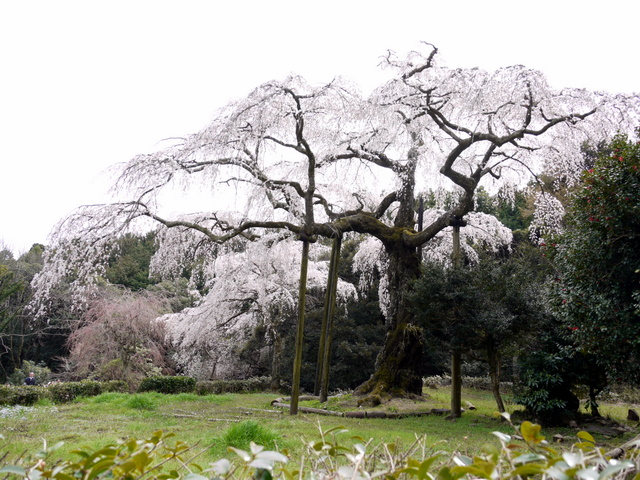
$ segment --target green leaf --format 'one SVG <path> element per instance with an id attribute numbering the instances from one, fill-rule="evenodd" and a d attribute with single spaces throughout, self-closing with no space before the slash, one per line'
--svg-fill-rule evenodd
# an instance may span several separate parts
<path id="1" fill-rule="evenodd" d="M 511 441 L 511 436 L 506 434 L 502 432 L 497 431 L 493 431 L 492 434 L 494 435 L 502 441 L 502 442 L 507 443 Z"/>
<path id="2" fill-rule="evenodd" d="M 210 480 L 206 477 L 195 473 L 190 473 L 186 475 L 183 480 Z"/>
<path id="3" fill-rule="evenodd" d="M 279 452 L 273 451 L 263 451 L 263 452 L 258 453 L 257 458 L 267 459 L 272 461 L 285 463 L 289 460 L 286 456 Z"/>
<path id="4" fill-rule="evenodd" d="M 26 472 L 23 467 L 15 466 L 8 465 L 1 468 L 0 469 L 0 473 L 9 473 L 18 475 L 22 476 L 26 476 Z"/>
<path id="5" fill-rule="evenodd" d="M 77 480 L 77 478 L 68 474 L 64 472 L 60 472 L 53 475 L 52 474 L 52 478 L 54 478 L 57 480 Z"/>
<path id="6" fill-rule="evenodd" d="M 251 460 L 251 457 L 248 452 L 245 451 L 234 447 L 229 446 L 227 451 L 234 452 L 244 461 L 247 462 Z"/>
<path id="7" fill-rule="evenodd" d="M 90 456 L 90 454 L 82 450 L 72 450 L 70 453 L 78 455 L 83 458 L 86 458 Z"/>
<path id="8" fill-rule="evenodd" d="M 272 476 L 270 470 L 266 469 L 259 469 L 261 468 L 257 469 L 253 476 L 253 480 L 272 480 Z"/>
<path id="9" fill-rule="evenodd" d="M 211 464 L 211 466 L 210 470 L 211 470 L 220 475 L 225 475 L 229 472 L 231 468 L 231 464 L 229 460 L 225 459 L 221 459 Z"/>
<path id="10" fill-rule="evenodd" d="M 595 440 L 594 438 L 589 432 L 585 431 L 581 431 L 577 433 L 577 437 L 581 439 L 585 440 L 594 444 L 595 444 Z"/>
<path id="11" fill-rule="evenodd" d="M 261 459 L 255 458 L 257 459 L 252 460 L 248 465 L 253 468 L 271 470 L 273 467 L 273 463 L 270 461 L 265 459 Z"/>
<path id="12" fill-rule="evenodd" d="M 490 475 L 484 470 L 473 465 L 471 466 L 460 466 L 451 468 L 451 473 L 457 478 L 462 475 L 469 474 L 475 477 L 485 478 L 486 479 L 490 479 Z"/>
<path id="13" fill-rule="evenodd" d="M 538 444 L 546 438 L 540 435 L 541 427 L 539 424 L 534 424 L 528 421 L 524 421 L 521 425 L 520 430 L 524 440 L 528 443 Z"/>
<path id="14" fill-rule="evenodd" d="M 27 480 L 39 480 L 41 477 L 42 479 L 42 472 L 39 470 L 31 470 L 27 478 L 29 479 Z"/>
<path id="15" fill-rule="evenodd" d="M 594 466 L 593 467 L 587 468 L 579 470 L 575 473 L 575 477 L 576 477 L 581 480 L 596 480 L 600 477 L 598 477 L 598 473 Z"/>
<path id="16" fill-rule="evenodd" d="M 252 455 L 256 455 L 263 451 L 264 450 L 264 446 L 255 444 L 253 441 L 251 442 L 250 443 L 250 447 L 251 453 Z"/>
<path id="17" fill-rule="evenodd" d="M 114 459 L 108 458 L 96 463 L 91 467 L 89 475 L 87 476 L 87 480 L 91 480 L 97 476 L 108 470 L 114 463 Z"/>
<path id="18" fill-rule="evenodd" d="M 501 412 L 503 413 L 497 412 L 499 415 L 500 416 L 506 420 L 507 422 L 511 423 L 511 417 L 509 413 L 507 412 Z"/>
<path id="19" fill-rule="evenodd" d="M 570 480 L 570 477 L 561 469 L 555 466 L 552 467 L 548 468 L 547 468 L 545 472 L 547 475 L 556 480 Z"/>
<path id="20" fill-rule="evenodd" d="M 517 467 L 509 473 L 509 477 L 524 477 L 543 474 L 545 471 L 545 467 L 541 465 L 537 464 L 524 464 L 526 465 L 521 465 Z"/>
<path id="21" fill-rule="evenodd" d="M 635 466 L 633 462 L 628 460 L 625 460 L 615 465 L 611 465 L 602 470 L 599 475 L 598 480 L 605 480 L 625 469 L 630 469 Z"/>
<path id="22" fill-rule="evenodd" d="M 130 457 L 135 464 L 136 468 L 139 472 L 144 472 L 146 466 L 152 461 L 150 457 L 146 451 L 142 451 Z"/>
<path id="23" fill-rule="evenodd" d="M 459 466 L 463 467 L 467 466 L 472 465 L 473 461 L 470 457 L 463 455 L 455 455 L 453 459 L 454 463 Z"/>
<path id="24" fill-rule="evenodd" d="M 436 460 L 442 456 L 442 454 L 438 453 L 428 458 L 422 462 L 419 466 L 419 470 L 420 478 L 426 478 L 426 474 L 427 474 L 429 469 L 433 464 Z"/>
<path id="25" fill-rule="evenodd" d="M 527 464 L 539 461 L 545 461 L 545 457 L 542 455 L 534 453 L 525 453 L 513 459 L 513 463 L 517 465 Z"/>

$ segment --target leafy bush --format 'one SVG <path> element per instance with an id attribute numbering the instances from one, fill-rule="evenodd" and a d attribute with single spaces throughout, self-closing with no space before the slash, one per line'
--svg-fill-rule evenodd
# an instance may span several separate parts
<path id="1" fill-rule="evenodd" d="M 532 352 L 522 358 L 520 381 L 514 397 L 514 403 L 525 406 L 527 414 L 539 421 L 549 425 L 561 424 L 574 417 L 579 408 L 579 400 L 572 391 L 574 376 L 574 369 L 569 355 L 566 350 L 549 352 L 541 350 Z"/>
<path id="2" fill-rule="evenodd" d="M 37 385 L 44 385 L 50 380 L 51 374 L 51 370 L 45 365 L 43 363 L 37 364 L 28 360 L 24 360 L 20 369 L 16 369 L 10 376 L 8 380 L 13 385 L 19 386 L 24 384 L 24 380 L 28 376 L 30 372 L 33 372 L 36 380 Z"/>
<path id="3" fill-rule="evenodd" d="M 137 392 L 145 392 L 154 391 L 159 393 L 168 394 L 189 393 L 194 391 L 196 386 L 196 381 L 194 378 L 183 376 L 157 376 L 153 377 L 148 377 L 142 380 Z"/>
<path id="4" fill-rule="evenodd" d="M 271 377 L 258 377 L 244 380 L 226 380 L 204 381 L 196 382 L 195 392 L 200 395 L 231 393 L 250 393 L 268 390 L 271 382 Z"/>
<path id="5" fill-rule="evenodd" d="M 36 386 L 24 386 L 0 385 L 0 405 L 33 405 L 43 398 L 47 397 L 47 391 L 45 388 Z"/>

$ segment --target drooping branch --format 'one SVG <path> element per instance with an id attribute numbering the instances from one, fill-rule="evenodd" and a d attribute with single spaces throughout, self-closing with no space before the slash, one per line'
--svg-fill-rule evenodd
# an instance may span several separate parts
<path id="1" fill-rule="evenodd" d="M 301 234 L 303 229 L 299 226 L 285 221 L 245 221 L 235 227 L 230 227 L 228 233 L 224 234 L 217 234 L 211 229 L 196 223 L 184 220 L 169 220 L 147 211 L 146 215 L 167 228 L 182 227 L 194 230 L 201 233 L 214 243 L 224 243 L 238 236 L 241 236 L 251 241 L 259 238 L 259 235 L 250 232 L 250 230 L 257 229 L 272 229 L 276 230 L 285 229 L 297 234 Z"/>

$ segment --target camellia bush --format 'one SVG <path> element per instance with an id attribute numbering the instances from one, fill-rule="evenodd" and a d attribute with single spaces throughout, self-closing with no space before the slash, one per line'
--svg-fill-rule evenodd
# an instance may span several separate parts
<path id="1" fill-rule="evenodd" d="M 640 358 L 640 143 L 620 134 L 607 145 L 600 146 L 593 167 L 584 171 L 580 183 L 573 196 L 566 217 L 566 230 L 551 244 L 546 245 L 553 256 L 557 271 L 553 288 L 556 312 L 564 322 L 567 331 L 580 351 L 594 355 L 600 368 L 613 379 L 634 383 L 640 380 L 640 373 L 635 366 Z"/>

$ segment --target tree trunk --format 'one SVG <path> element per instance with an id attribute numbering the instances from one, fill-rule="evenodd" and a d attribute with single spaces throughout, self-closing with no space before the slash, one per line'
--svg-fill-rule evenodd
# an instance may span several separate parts
<path id="1" fill-rule="evenodd" d="M 506 411 L 500 392 L 500 354 L 496 345 L 495 342 L 490 341 L 487 345 L 487 356 L 490 376 L 492 393 L 496 401 L 498 410 L 501 414 Z"/>
<path id="2" fill-rule="evenodd" d="M 215 374 L 217 366 L 218 360 L 218 355 L 213 356 L 208 352 L 206 352 L 208 356 L 212 359 L 212 363 L 211 372 L 209 376 L 209 380 L 215 380 Z"/>
<path id="3" fill-rule="evenodd" d="M 292 388 L 290 408 L 290 415 L 297 415 L 298 411 L 298 401 L 300 386 L 302 355 L 304 336 L 305 311 L 306 301 L 306 290 L 309 250 L 309 241 L 305 239 L 303 242 L 300 276 L 298 310 L 298 318 L 296 334 L 295 352 L 293 370 Z"/>
<path id="4" fill-rule="evenodd" d="M 597 397 L 599 390 L 590 385 L 589 390 L 590 407 L 591 415 L 600 419 L 601 415 L 598 408 Z"/>
<path id="5" fill-rule="evenodd" d="M 276 391 L 281 388 L 281 362 L 283 350 L 283 338 L 278 332 L 276 327 L 272 327 L 272 346 L 271 379 L 270 388 Z"/>
<path id="6" fill-rule="evenodd" d="M 409 394 L 422 395 L 421 367 L 424 341 L 422 328 L 413 324 L 410 309 L 409 295 L 413 287 L 412 283 L 419 277 L 419 261 L 416 248 L 407 247 L 399 241 L 387 246 L 388 262 L 388 288 L 389 300 L 386 315 L 388 328 L 385 342 L 376 360 L 376 370 L 369 380 L 357 388 L 356 395 L 369 395 L 361 404 L 370 405 L 379 403 L 387 396 L 401 396 Z"/>

